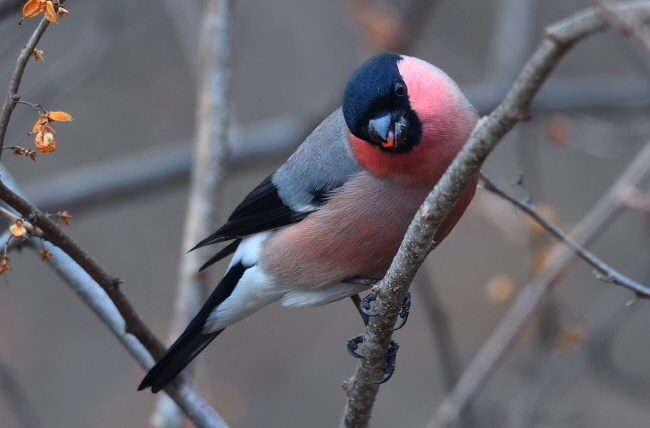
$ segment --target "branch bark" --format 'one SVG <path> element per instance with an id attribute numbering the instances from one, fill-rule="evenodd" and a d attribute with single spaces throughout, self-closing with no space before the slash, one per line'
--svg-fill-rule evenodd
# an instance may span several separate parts
<path id="1" fill-rule="evenodd" d="M 476 395 L 496 366 L 499 361 L 531 316 L 533 312 L 551 286 L 557 280 L 568 263 L 576 256 L 575 249 L 563 244 L 558 244 L 550 255 L 547 270 L 531 279 L 519 294 L 490 336 L 469 365 L 454 389 L 441 404 L 428 427 L 433 428 L 449 427 L 455 422 L 466 404 Z M 650 140 L 636 158 L 605 195 L 582 220 L 572 233 L 573 240 L 581 245 L 585 245 L 599 233 L 613 218 L 616 213 L 623 207 L 621 195 L 629 188 L 637 185 L 650 176 Z M 650 4 L 646 10 L 650 13 Z"/>
<path id="2" fill-rule="evenodd" d="M 488 116 L 480 120 L 468 141 L 440 181 L 429 195 L 415 217 L 386 276 L 376 287 L 378 296 L 376 303 L 380 316 L 371 318 L 360 353 L 366 358 L 360 359 L 355 376 L 347 382 L 346 389 L 348 399 L 341 426 L 351 428 L 367 427 L 372 408 L 379 386 L 373 383 L 379 379 L 386 357 L 386 353 L 402 300 L 419 267 L 430 250 L 432 239 L 438 228 L 472 178 L 479 170 L 483 162 L 499 141 L 517 123 L 529 115 L 528 110 L 533 97 L 567 51 L 584 38 L 607 28 L 607 22 L 597 9 L 589 8 L 547 28 L 546 35 L 501 104 Z M 641 14 L 645 19 L 650 15 L 650 2 L 636 2 L 617 6 L 621 14 Z"/>
<path id="3" fill-rule="evenodd" d="M 569 247 L 573 249 L 580 257 L 595 269 L 594 274 L 597 279 L 627 288 L 635 292 L 637 296 L 645 298 L 650 298 L 650 288 L 629 278 L 612 268 L 578 243 L 556 225 L 545 217 L 530 200 L 520 200 L 508 192 L 487 176 L 485 173 L 481 172 L 481 177 L 485 184 L 484 188 L 498 195 L 511 202 L 525 212 L 546 230 Z"/>
<path id="4" fill-rule="evenodd" d="M 19 98 L 18 91 L 27 63 L 49 23 L 46 18 L 43 18 L 25 46 L 24 46 L 19 55 L 14 72 L 11 78 L 7 95 L 0 114 L 0 158 L 2 153 L 6 135 L 6 131 L 13 111 Z"/>

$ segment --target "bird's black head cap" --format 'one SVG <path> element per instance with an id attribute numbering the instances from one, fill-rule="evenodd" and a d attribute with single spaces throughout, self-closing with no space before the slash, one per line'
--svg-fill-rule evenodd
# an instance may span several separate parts
<path id="1" fill-rule="evenodd" d="M 402 153 L 410 151 L 419 141 L 421 134 L 421 124 L 416 114 L 410 106 L 407 86 L 399 72 L 397 64 L 403 58 L 397 53 L 382 53 L 370 58 L 353 73 L 344 90 L 342 108 L 344 118 L 351 133 L 357 137 L 377 146 L 382 150 L 394 153 Z M 387 148 L 373 140 L 370 134 L 369 124 L 372 120 L 388 114 L 394 117 L 404 117 L 408 123 L 408 128 L 405 144 L 395 148 Z"/>

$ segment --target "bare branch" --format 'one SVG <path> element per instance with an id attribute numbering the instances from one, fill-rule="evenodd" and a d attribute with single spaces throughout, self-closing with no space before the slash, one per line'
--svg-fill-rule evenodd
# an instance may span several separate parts
<path id="1" fill-rule="evenodd" d="M 194 161 L 184 233 L 181 249 L 181 261 L 176 298 L 170 332 L 170 343 L 180 335 L 199 309 L 203 290 L 208 288 L 207 275 L 198 271 L 205 261 L 208 249 L 192 251 L 188 255 L 187 250 L 213 231 L 216 206 L 222 180 L 225 173 L 225 163 L 230 154 L 227 138 L 230 107 L 230 78 L 232 39 L 232 31 L 234 24 L 234 0 L 211 0 L 205 4 L 202 27 L 200 81 L 198 92 L 197 125 L 197 138 L 194 153 Z M 167 399 L 159 399 L 152 420 L 154 426 L 163 428 L 182 427 L 183 422 L 178 413 L 178 407 Z"/>
<path id="2" fill-rule="evenodd" d="M 47 216 L 11 190 L 4 183 L 0 183 L 0 198 L 19 213 L 32 224 L 42 230 L 49 241 L 64 251 L 84 269 L 106 292 L 111 298 L 127 323 L 129 332 L 133 334 L 141 341 L 154 357 L 159 357 L 164 352 L 164 347 L 144 323 L 119 288 L 120 279 L 108 273 L 93 257 L 80 247 L 55 223 Z"/>
<path id="3" fill-rule="evenodd" d="M 98 264 L 95 259 L 83 250 L 48 217 L 7 187 L 4 182 L 0 182 L 0 198 L 26 218 L 35 226 L 43 230 L 48 241 L 59 248 L 52 248 L 55 263 L 68 257 L 74 262 L 73 271 L 67 273 L 63 276 L 73 288 L 81 286 L 79 293 L 93 310 L 97 312 L 104 321 L 111 311 L 107 312 L 107 305 L 98 304 L 98 299 L 110 298 L 111 304 L 119 315 L 118 324 L 108 324 L 113 332 L 146 370 L 153 365 L 152 359 L 147 356 L 147 352 L 157 358 L 161 356 L 165 348 L 140 318 L 119 288 L 120 279 L 111 275 Z M 184 378 L 180 378 L 164 389 L 199 427 L 225 427 L 224 423 L 192 386 Z M 84 277 L 82 282 L 77 278 L 80 274 Z"/>
<path id="4" fill-rule="evenodd" d="M 499 107 L 487 117 L 480 120 L 468 141 L 417 213 L 386 276 L 378 285 L 377 310 L 381 315 L 370 320 L 361 352 L 366 358 L 360 359 L 355 376 L 347 384 L 348 400 L 342 423 L 346 427 L 367 427 L 378 386 L 374 382 L 378 380 L 386 360 L 387 349 L 403 298 L 417 270 L 430 250 L 434 234 L 466 187 L 480 168 L 484 160 L 504 135 L 518 122 L 528 116 L 528 110 L 533 97 L 566 52 L 577 43 L 586 37 L 607 28 L 607 23 L 598 11 L 591 7 L 547 28 L 546 35 Z M 616 8 L 625 13 L 639 13 L 650 16 L 650 2 L 625 4 Z M 456 420 L 460 407 L 442 409 L 436 423 L 445 424 Z M 526 301 L 543 296 L 545 288 L 538 286 L 533 288 L 535 297 L 529 300 L 524 292 L 518 296 Z M 551 264 L 549 269 L 557 269 L 556 264 Z"/>
<path id="5" fill-rule="evenodd" d="M 605 263 L 590 252 L 581 246 L 573 239 L 556 225 L 545 217 L 530 200 L 522 200 L 515 197 L 488 177 L 484 172 L 480 173 L 485 185 L 485 189 L 490 191 L 498 195 L 511 202 L 525 212 L 550 233 L 568 246 L 574 249 L 579 256 L 588 263 L 595 268 L 595 275 L 597 279 L 625 287 L 635 292 L 640 297 L 650 298 L 650 288 L 635 281 L 623 275 Z"/>
<path id="6" fill-rule="evenodd" d="M 113 302 L 106 293 L 90 275 L 65 253 L 61 249 L 54 247 L 50 250 L 54 253 L 51 262 L 54 269 L 79 296 L 100 318 L 143 368 L 147 369 L 153 365 L 153 359 L 150 353 L 136 337 L 129 333 L 129 327 Z M 221 419 L 191 384 L 181 381 L 165 390 L 184 410 L 192 419 L 197 426 L 204 427 L 227 427 Z M 40 240 L 33 239 L 28 241 L 29 245 L 37 251 L 41 245 Z"/>
<path id="7" fill-rule="evenodd" d="M 142 342 L 131 333 L 131 329 L 107 292 L 76 262 L 60 248 L 54 247 L 50 249 L 53 255 L 51 264 L 55 270 L 65 281 L 100 318 L 143 368 L 148 369 L 153 365 L 153 358 Z M 226 425 L 200 394 L 184 379 L 180 379 L 165 390 L 193 421 L 198 427 L 226 427 Z M 27 241 L 28 245 L 37 251 L 43 246 L 40 239 L 33 238 Z M 0 188 L 6 188 L 4 182 L 10 183 L 11 186 L 15 186 L 12 176 L 3 171 L 3 180 L 0 184 Z M 6 240 L 9 235 L 8 231 L 1 235 L 0 239 Z M 16 194 L 22 194 L 21 190 L 16 187 Z M 43 215 L 49 222 L 53 221 Z M 115 291 L 121 293 L 116 286 Z M 27 201 L 22 202 L 28 205 Z"/>
<path id="8" fill-rule="evenodd" d="M 27 63 L 36 47 L 49 23 L 46 18 L 43 18 L 37 27 L 27 43 L 22 49 L 17 61 L 16 66 L 9 85 L 9 89 L 0 114 L 0 156 L 1 156 L 7 129 L 12 113 L 19 98 L 18 91 Z"/>
<path id="9" fill-rule="evenodd" d="M 601 10 L 604 16 L 613 28 L 620 32 L 621 34 L 629 37 L 645 50 L 646 53 L 650 54 L 650 39 L 647 34 L 643 33 L 640 27 L 644 22 L 633 16 L 625 16 L 615 9 L 611 4 L 606 1 L 600 0 L 592 0 Z"/>

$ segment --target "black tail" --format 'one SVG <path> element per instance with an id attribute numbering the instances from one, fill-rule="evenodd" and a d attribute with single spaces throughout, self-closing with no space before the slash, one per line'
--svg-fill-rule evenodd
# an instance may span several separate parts
<path id="1" fill-rule="evenodd" d="M 137 389 L 141 390 L 150 387 L 154 393 L 160 391 L 194 359 L 213 339 L 221 333 L 223 329 L 209 333 L 203 332 L 207 319 L 218 306 L 229 297 L 246 269 L 241 263 L 236 263 L 229 270 L 198 313 L 190 323 L 184 332 L 154 366 L 145 377 Z"/>
<path id="2" fill-rule="evenodd" d="M 189 335 L 183 334 L 170 348 L 148 373 L 137 389 L 140 390 L 151 387 L 153 393 L 157 393 L 161 390 L 189 364 L 216 336 L 224 330 L 219 330 L 213 333 L 207 334 L 196 333 Z"/>

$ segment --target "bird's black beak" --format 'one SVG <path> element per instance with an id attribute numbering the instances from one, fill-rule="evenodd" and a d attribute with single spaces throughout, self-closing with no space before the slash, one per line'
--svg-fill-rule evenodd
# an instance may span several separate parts
<path id="1" fill-rule="evenodd" d="M 369 134 L 372 140 L 380 144 L 385 148 L 395 149 L 405 144 L 409 128 L 408 120 L 402 115 L 389 114 L 370 120 L 368 126 Z"/>

